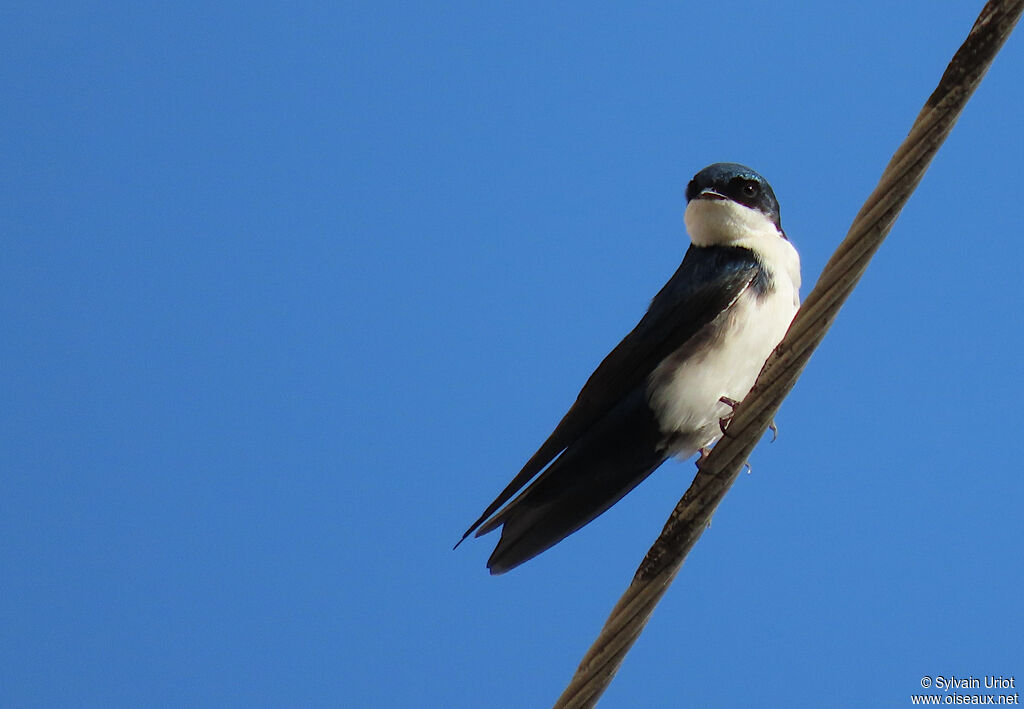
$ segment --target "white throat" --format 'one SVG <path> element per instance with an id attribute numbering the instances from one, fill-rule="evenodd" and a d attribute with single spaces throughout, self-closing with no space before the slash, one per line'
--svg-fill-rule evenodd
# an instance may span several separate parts
<path id="1" fill-rule="evenodd" d="M 788 276 L 795 291 L 800 287 L 799 256 L 790 242 L 784 238 L 773 222 L 762 213 L 729 200 L 692 199 L 683 213 L 687 231 L 693 244 L 700 247 L 713 246 L 734 246 L 752 250 L 767 270 L 777 276 Z"/>
<path id="2" fill-rule="evenodd" d="M 721 199 L 693 199 L 688 204 L 684 214 L 684 220 L 689 234 L 693 243 L 698 246 L 723 245 L 721 246 L 742 245 L 738 243 L 751 237 L 766 236 L 779 237 L 779 233 L 774 223 L 762 213 L 731 200 Z"/>

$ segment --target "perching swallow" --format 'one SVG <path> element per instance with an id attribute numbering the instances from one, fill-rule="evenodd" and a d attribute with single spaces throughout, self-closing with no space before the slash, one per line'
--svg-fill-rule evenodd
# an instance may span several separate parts
<path id="1" fill-rule="evenodd" d="M 501 527 L 501 537 L 487 564 L 491 574 L 501 574 L 538 555 L 605 512 L 670 457 L 687 458 L 708 448 L 722 436 L 720 421 L 732 412 L 723 399 L 743 400 L 767 358 L 782 339 L 799 307 L 800 258 L 781 227 L 779 204 L 769 183 L 753 169 L 734 163 L 716 163 L 700 171 L 687 185 L 684 219 L 691 243 L 678 270 L 657 294 L 640 322 L 598 366 L 552 434 L 463 536 L 485 534 Z"/>

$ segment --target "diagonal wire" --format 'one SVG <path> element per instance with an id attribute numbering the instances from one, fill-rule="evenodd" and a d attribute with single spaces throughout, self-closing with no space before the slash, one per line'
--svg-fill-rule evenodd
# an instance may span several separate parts
<path id="1" fill-rule="evenodd" d="M 701 465 L 695 479 L 673 511 L 658 539 L 654 543 L 564 692 L 555 704 L 555 709 L 576 709 L 595 705 L 617 671 L 626 653 L 641 633 L 654 608 L 678 572 L 686 556 L 709 523 L 711 517 L 790 390 L 879 247 L 1024 10 L 1024 0 L 992 0 L 985 5 L 968 36 L 951 61 L 935 89 L 857 216 L 794 320 L 786 336 L 767 361 L 750 393 L 738 407 L 725 435 Z"/>

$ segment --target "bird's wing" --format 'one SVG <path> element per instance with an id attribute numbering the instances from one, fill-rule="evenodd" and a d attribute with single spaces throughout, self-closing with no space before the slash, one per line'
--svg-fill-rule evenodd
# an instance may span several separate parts
<path id="1" fill-rule="evenodd" d="M 604 359 L 584 385 L 575 402 L 548 438 L 514 478 L 465 533 L 459 543 L 470 535 L 560 453 L 582 435 L 615 404 L 644 381 L 663 359 L 680 347 L 703 327 L 731 305 L 762 271 L 759 263 L 750 250 L 733 247 L 695 247 L 691 245 L 677 271 L 653 299 L 647 312 L 638 324 Z M 479 534 L 494 527 L 488 524 Z"/>

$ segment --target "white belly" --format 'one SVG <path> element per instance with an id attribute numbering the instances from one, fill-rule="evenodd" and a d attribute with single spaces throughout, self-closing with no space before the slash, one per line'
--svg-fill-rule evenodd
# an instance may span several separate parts
<path id="1" fill-rule="evenodd" d="M 670 448 L 672 455 L 688 457 L 698 449 L 711 444 L 721 436 L 719 421 L 731 412 L 730 406 L 720 402 L 721 396 L 741 401 L 748 393 L 767 358 L 785 334 L 798 308 L 798 292 L 788 278 L 777 279 L 774 290 L 760 298 L 749 287 L 732 306 L 694 338 L 701 343 L 688 352 L 685 347 L 677 356 L 669 357 L 654 370 L 648 380 L 649 402 L 657 417 L 662 432 L 677 434 Z"/>

